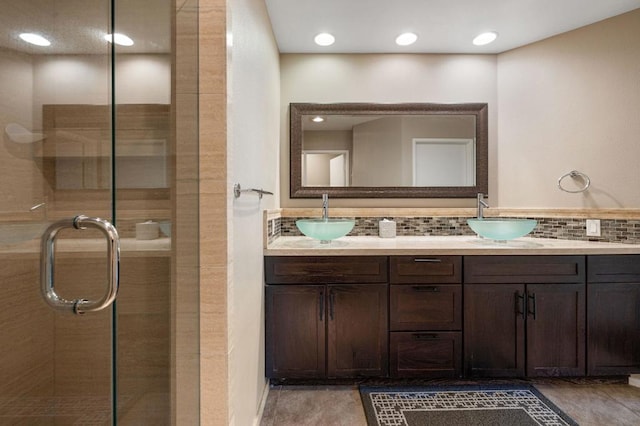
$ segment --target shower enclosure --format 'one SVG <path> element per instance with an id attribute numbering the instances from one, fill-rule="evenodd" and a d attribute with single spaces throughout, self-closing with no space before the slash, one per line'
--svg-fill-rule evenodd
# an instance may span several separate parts
<path id="1" fill-rule="evenodd" d="M 190 195 L 197 191 L 197 89 L 197 0 L 2 0 L 0 18 L 0 249 L 0 424 L 21 425 L 160 425 L 196 423 L 198 416 L 198 346 L 197 201 Z M 115 226 L 119 241 L 119 265 L 116 246 L 108 242 L 102 226 Z M 47 244 L 42 245 L 43 234 L 56 230 Z M 108 287 L 117 280 L 120 284 L 117 294 Z M 96 308 L 83 313 L 82 306 Z"/>

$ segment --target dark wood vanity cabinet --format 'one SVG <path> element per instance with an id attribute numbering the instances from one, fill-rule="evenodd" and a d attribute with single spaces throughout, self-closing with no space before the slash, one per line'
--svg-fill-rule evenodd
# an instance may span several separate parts
<path id="1" fill-rule="evenodd" d="M 380 377 L 418 378 L 575 376 L 622 375 L 640 372 L 640 255 L 553 256 L 549 255 L 467 256 L 274 256 L 265 258 L 266 294 L 266 376 L 280 379 Z"/>
<path id="2" fill-rule="evenodd" d="M 272 378 L 299 378 L 386 377 L 388 369 L 388 309 L 387 258 L 371 256 L 353 257 L 265 257 L 266 279 L 266 376 Z"/>
<path id="3" fill-rule="evenodd" d="M 458 256 L 391 256 L 390 261 L 390 376 L 395 377 L 462 377 L 462 258 Z"/>
<path id="4" fill-rule="evenodd" d="M 588 359 L 587 374 L 592 376 L 640 373 L 640 255 L 617 255 L 587 256 L 587 298 L 588 302 L 587 341 Z"/>
<path id="5" fill-rule="evenodd" d="M 542 376 L 581 376 L 585 374 L 585 324 L 586 320 L 585 261 L 584 256 L 466 256 L 464 264 L 464 326 L 465 372 L 467 376 L 503 377 Z"/>

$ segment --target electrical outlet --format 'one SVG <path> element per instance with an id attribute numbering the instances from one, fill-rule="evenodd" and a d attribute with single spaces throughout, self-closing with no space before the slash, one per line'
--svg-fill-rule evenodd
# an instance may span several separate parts
<path id="1" fill-rule="evenodd" d="M 600 220 L 596 219 L 587 219 L 586 222 L 586 235 L 589 236 L 597 236 L 597 237 L 601 236 L 601 227 Z"/>

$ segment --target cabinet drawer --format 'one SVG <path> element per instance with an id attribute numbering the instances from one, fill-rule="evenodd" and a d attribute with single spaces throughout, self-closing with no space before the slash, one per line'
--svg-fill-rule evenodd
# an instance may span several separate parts
<path id="1" fill-rule="evenodd" d="M 459 256 L 392 256 L 390 259 L 390 282 L 393 284 L 406 284 L 415 283 L 419 284 L 428 283 L 461 283 L 462 271 L 462 258 Z"/>
<path id="2" fill-rule="evenodd" d="M 585 279 L 585 256 L 543 256 L 465 256 L 464 283 L 582 283 Z"/>
<path id="3" fill-rule="evenodd" d="M 390 287 L 390 330 L 395 331 L 426 330 L 461 330 L 462 310 L 462 285 L 450 284 L 448 285 L 398 285 Z"/>
<path id="4" fill-rule="evenodd" d="M 612 283 L 621 282 L 636 282 L 640 283 L 640 255 L 604 255 L 600 256 L 587 256 L 587 281 L 591 283 L 606 282 Z"/>
<path id="5" fill-rule="evenodd" d="M 329 256 L 306 256 L 302 257 L 290 256 L 275 256 L 273 257 L 265 257 L 265 277 L 267 284 L 292 284 L 323 283 L 386 283 L 388 273 L 387 256 L 355 256 L 351 257 Z"/>
<path id="6" fill-rule="evenodd" d="M 462 376 L 462 337 L 460 332 L 441 332 L 437 333 L 417 332 L 391 332 L 390 337 L 390 377 L 454 378 Z"/>

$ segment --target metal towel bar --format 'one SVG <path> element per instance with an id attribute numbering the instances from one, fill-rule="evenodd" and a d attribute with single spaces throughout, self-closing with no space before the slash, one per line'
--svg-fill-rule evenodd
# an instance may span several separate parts
<path id="1" fill-rule="evenodd" d="M 236 183 L 234 186 L 234 194 L 235 198 L 239 198 L 242 193 L 250 192 L 254 192 L 258 194 L 260 199 L 262 199 L 263 195 L 267 194 L 268 195 L 273 195 L 273 193 L 262 189 L 257 189 L 253 188 L 247 189 L 242 189 L 240 184 Z"/>
<path id="2" fill-rule="evenodd" d="M 559 189 L 566 192 L 571 193 L 578 193 L 586 191 L 589 187 L 591 182 L 589 177 L 585 174 L 576 170 L 573 170 L 565 174 L 560 177 L 557 184 Z M 575 178 L 580 177 L 584 182 L 583 187 L 577 190 L 569 190 L 563 187 L 562 184 L 563 179 L 567 177 Z"/>

